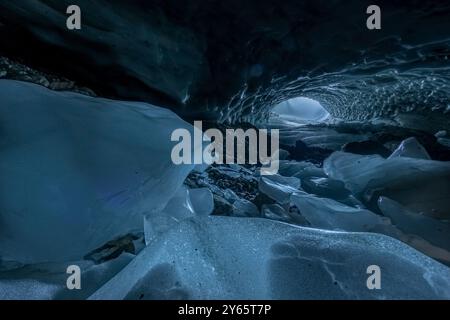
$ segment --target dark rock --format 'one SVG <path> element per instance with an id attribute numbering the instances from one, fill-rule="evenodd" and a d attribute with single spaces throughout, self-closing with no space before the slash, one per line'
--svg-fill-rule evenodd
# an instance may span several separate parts
<path id="1" fill-rule="evenodd" d="M 90 96 L 97 96 L 92 90 L 78 85 L 73 81 L 51 74 L 36 70 L 16 61 L 13 61 L 5 57 L 0 57 L 0 78 L 22 81 L 38 84 L 53 90 L 60 91 L 71 91 Z"/>

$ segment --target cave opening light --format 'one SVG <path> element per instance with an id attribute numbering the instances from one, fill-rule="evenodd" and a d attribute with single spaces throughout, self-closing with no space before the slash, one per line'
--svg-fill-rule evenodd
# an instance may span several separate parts
<path id="1" fill-rule="evenodd" d="M 318 101 L 305 97 L 297 97 L 282 102 L 276 105 L 272 110 L 272 115 L 271 120 L 278 122 L 279 121 L 288 124 L 296 125 L 305 124 L 322 123 L 328 121 L 331 117 L 329 113 Z"/>

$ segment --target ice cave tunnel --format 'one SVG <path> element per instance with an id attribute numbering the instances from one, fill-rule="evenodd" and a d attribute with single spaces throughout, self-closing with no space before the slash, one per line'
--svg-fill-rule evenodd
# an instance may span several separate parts
<path id="1" fill-rule="evenodd" d="M 329 113 L 318 101 L 309 98 L 303 97 L 295 97 L 282 102 L 273 107 L 272 111 L 272 120 L 280 120 L 292 125 L 301 124 L 317 123 L 324 122 L 331 117 Z"/>
<path id="2" fill-rule="evenodd" d="M 82 11 L 81 30 L 66 29 L 68 0 L 0 1 L 0 299 L 450 299 L 450 6 L 443 1 L 376 1 L 383 13 L 381 30 L 369 30 L 366 26 L 368 1 L 282 0 L 141 1 L 77 0 Z M 173 164 L 171 133 L 180 128 L 195 133 L 193 122 L 201 120 L 205 129 L 279 130 L 277 175 L 261 175 L 260 164 L 215 163 L 210 165 Z M 83 283 L 79 290 L 69 290 L 67 266 L 77 266 Z M 368 286 L 368 271 L 381 270 L 381 286 Z M 202 142 L 191 147 L 202 148 Z"/>

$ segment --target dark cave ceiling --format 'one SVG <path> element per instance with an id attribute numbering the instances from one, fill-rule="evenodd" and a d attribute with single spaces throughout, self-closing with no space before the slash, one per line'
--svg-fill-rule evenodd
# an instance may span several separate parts
<path id="1" fill-rule="evenodd" d="M 0 0 L 0 54 L 23 61 L 33 66 L 69 77 L 93 89 L 100 95 L 122 99 L 143 100 L 169 107 L 185 117 L 212 118 L 227 121 L 255 121 L 264 117 L 274 103 L 296 96 L 307 96 L 320 101 L 334 116 L 349 120 L 365 120 L 373 118 L 398 118 L 407 124 L 429 123 L 440 128 L 448 127 L 450 115 L 450 71 L 450 1 L 377 1 L 382 13 L 382 30 L 366 29 L 366 8 L 374 1 L 335 1 L 331 0 L 297 1 L 210 0 L 205 1 L 155 0 L 144 1 Z M 66 30 L 66 7 L 77 3 L 82 9 L 82 31 Z"/>

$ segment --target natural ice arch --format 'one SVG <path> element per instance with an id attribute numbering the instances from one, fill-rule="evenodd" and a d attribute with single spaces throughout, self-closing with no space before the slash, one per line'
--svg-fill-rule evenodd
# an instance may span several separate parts
<path id="1" fill-rule="evenodd" d="M 303 97 L 297 97 L 282 102 L 276 105 L 272 110 L 274 116 L 286 121 L 297 123 L 324 122 L 323 121 L 327 120 L 330 116 L 329 112 L 317 101 L 309 98 Z"/>

